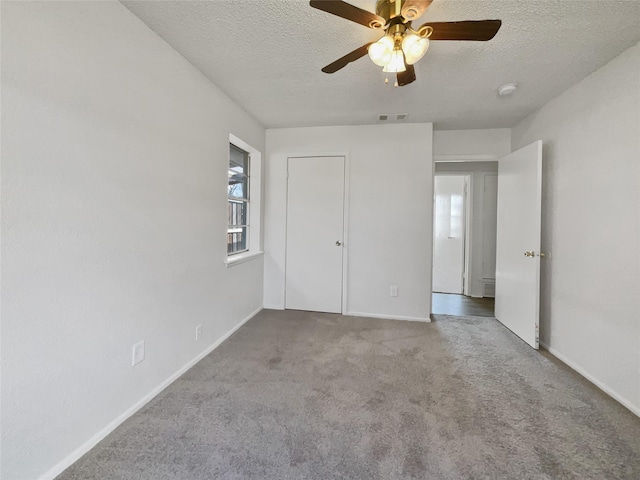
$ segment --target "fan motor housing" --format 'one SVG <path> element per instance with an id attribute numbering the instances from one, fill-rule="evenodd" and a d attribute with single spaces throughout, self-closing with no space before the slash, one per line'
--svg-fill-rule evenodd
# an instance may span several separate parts
<path id="1" fill-rule="evenodd" d="M 384 18 L 388 22 L 396 17 L 403 17 L 407 20 L 412 20 L 417 17 L 419 12 L 415 7 L 410 5 L 405 8 L 405 0 L 377 0 L 376 7 L 376 14 Z"/>

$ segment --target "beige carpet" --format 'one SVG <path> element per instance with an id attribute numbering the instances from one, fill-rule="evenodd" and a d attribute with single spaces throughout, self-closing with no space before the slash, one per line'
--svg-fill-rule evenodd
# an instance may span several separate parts
<path id="1" fill-rule="evenodd" d="M 264 310 L 63 474 L 60 479 L 355 479 L 640 479 L 640 419 L 549 355 L 532 350 L 493 318 L 436 316 L 434 323 L 415 323 L 304 312 Z"/>

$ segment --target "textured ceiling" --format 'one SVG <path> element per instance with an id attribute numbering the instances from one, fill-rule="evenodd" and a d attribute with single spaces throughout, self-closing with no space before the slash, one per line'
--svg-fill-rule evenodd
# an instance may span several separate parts
<path id="1" fill-rule="evenodd" d="M 407 86 L 397 88 L 384 84 L 384 74 L 366 56 L 331 75 L 320 72 L 322 67 L 363 44 L 378 38 L 380 33 L 310 7 L 307 0 L 121 1 L 124 5 L 267 128 L 305 126 L 364 124 L 378 123 L 379 113 L 409 113 L 409 122 L 432 122 L 440 129 L 493 128 L 511 126 L 640 40 L 640 0 L 436 0 L 415 25 L 430 21 L 502 19 L 502 28 L 490 42 L 432 42 L 426 55 L 416 66 L 417 81 Z M 499 98 L 496 91 L 500 85 L 513 82 L 520 86 L 512 97 Z M 373 12 L 376 0 L 352 0 L 352 4 Z"/>

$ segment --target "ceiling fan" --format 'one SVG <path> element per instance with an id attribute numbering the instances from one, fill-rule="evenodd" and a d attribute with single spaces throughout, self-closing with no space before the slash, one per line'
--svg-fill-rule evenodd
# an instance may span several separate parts
<path id="1" fill-rule="evenodd" d="M 377 0 L 375 14 L 352 5 L 341 0 L 310 0 L 311 7 L 327 12 L 370 28 L 383 30 L 385 34 L 379 40 L 364 45 L 322 68 L 324 73 L 334 73 L 367 54 L 376 65 L 382 66 L 384 72 L 396 73 L 396 86 L 403 86 L 411 83 L 416 79 L 414 65 L 427 51 L 430 40 L 446 40 L 487 41 L 492 39 L 501 27 L 501 20 L 460 21 L 456 22 L 427 22 L 416 29 L 412 29 L 412 21 L 423 15 L 433 0 Z"/>

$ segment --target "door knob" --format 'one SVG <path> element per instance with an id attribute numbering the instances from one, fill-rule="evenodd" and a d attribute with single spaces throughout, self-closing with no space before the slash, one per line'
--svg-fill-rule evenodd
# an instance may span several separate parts
<path id="1" fill-rule="evenodd" d="M 524 254 L 524 256 L 529 257 L 534 257 L 535 255 L 536 254 L 532 251 L 525 251 Z"/>
<path id="2" fill-rule="evenodd" d="M 342 244 L 339 240 L 335 242 L 336 246 L 341 246 Z"/>

